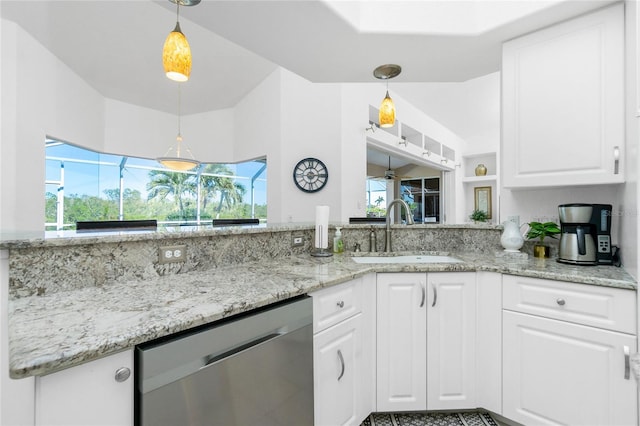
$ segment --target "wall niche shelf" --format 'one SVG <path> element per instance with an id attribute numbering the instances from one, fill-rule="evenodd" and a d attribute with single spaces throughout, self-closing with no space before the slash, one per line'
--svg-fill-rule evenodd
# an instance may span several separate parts
<path id="1" fill-rule="evenodd" d="M 497 179 L 497 175 L 493 175 L 477 176 L 473 175 L 475 176 L 464 177 L 460 180 L 464 183 L 476 183 L 491 182 L 495 182 Z"/>
<path id="2" fill-rule="evenodd" d="M 498 157 L 496 152 L 486 152 L 482 153 L 467 154 L 462 156 L 462 161 L 460 181 L 462 184 L 463 198 L 464 202 L 465 220 L 468 220 L 468 216 L 475 207 L 475 189 L 479 187 L 489 187 L 491 192 L 491 204 L 492 216 L 489 223 L 500 223 L 499 212 L 499 202 L 500 192 L 498 162 Z M 483 164 L 487 170 L 487 175 L 476 176 L 475 169 L 479 164 Z"/>
<path id="3" fill-rule="evenodd" d="M 463 160 L 463 174 L 461 180 L 464 183 L 472 183 L 490 181 L 496 181 L 498 172 L 497 169 L 497 157 L 496 152 L 489 152 L 487 153 L 483 153 L 464 155 L 462 156 Z M 487 169 L 487 174 L 483 176 L 475 176 L 475 167 L 482 163 Z"/>

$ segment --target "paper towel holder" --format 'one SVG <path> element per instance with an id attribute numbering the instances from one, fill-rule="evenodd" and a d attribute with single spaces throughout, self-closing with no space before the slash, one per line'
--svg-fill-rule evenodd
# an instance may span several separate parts
<path id="1" fill-rule="evenodd" d="M 333 253 L 329 250 L 325 248 L 318 248 L 311 252 L 311 256 L 316 257 L 328 257 L 333 256 Z"/>
<path id="2" fill-rule="evenodd" d="M 332 251 L 327 248 L 316 247 L 311 253 L 311 256 L 316 257 L 328 257 L 333 256 L 333 255 Z M 317 232 L 320 232 L 321 235 L 324 235 L 323 230 L 323 226 L 321 225 L 317 225 Z"/>

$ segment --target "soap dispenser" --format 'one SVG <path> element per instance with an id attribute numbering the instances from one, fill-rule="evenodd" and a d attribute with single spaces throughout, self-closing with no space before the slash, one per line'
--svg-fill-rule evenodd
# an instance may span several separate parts
<path id="1" fill-rule="evenodd" d="M 341 227 L 336 227 L 336 230 L 333 243 L 333 249 L 334 253 L 343 253 L 344 249 L 344 247 L 341 232 Z"/>

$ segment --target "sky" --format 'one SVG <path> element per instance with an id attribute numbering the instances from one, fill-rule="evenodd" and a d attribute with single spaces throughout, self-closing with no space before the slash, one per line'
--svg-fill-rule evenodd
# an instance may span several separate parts
<path id="1" fill-rule="evenodd" d="M 53 157 L 57 158 L 78 159 L 88 162 L 87 164 L 68 161 L 64 161 L 64 189 L 66 195 L 76 194 L 81 195 L 85 194 L 95 196 L 104 197 L 104 189 L 119 189 L 119 166 L 122 156 L 99 153 L 67 144 L 54 145 L 46 148 L 46 181 L 59 181 L 61 173 L 60 161 L 48 159 Z M 162 168 L 155 160 L 129 157 L 125 167 L 124 179 L 125 187 L 140 191 L 144 198 L 147 194 L 146 185 L 150 168 Z M 227 164 L 228 168 L 237 176 L 247 177 L 247 179 L 237 179 L 236 182 L 241 183 L 247 189 L 243 200 L 250 204 L 250 178 L 259 171 L 264 163 L 252 162 L 233 164 Z M 266 171 L 260 175 L 255 184 L 255 203 L 260 204 L 266 204 Z M 45 186 L 47 192 L 57 193 L 57 184 L 49 184 Z M 107 164 L 99 167 L 98 162 Z M 133 166 L 143 167 L 142 169 Z"/>

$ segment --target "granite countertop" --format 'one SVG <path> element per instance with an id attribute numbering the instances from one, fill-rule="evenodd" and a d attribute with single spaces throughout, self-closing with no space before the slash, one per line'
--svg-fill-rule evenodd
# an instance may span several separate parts
<path id="1" fill-rule="evenodd" d="M 593 266 L 587 267 L 564 265 L 551 260 L 525 259 L 498 257 L 493 253 L 452 253 L 463 261 L 459 263 L 411 264 L 357 264 L 347 253 L 327 258 L 315 258 L 308 255 L 300 255 L 268 261 L 252 262 L 200 272 L 192 272 L 141 281 L 134 281 L 15 299 L 9 301 L 9 327 L 10 377 L 15 378 L 43 375 L 127 349 L 135 345 L 275 302 L 333 285 L 373 272 L 474 271 L 487 271 L 613 287 L 636 291 L 636 281 L 622 269 L 609 266 Z"/>

